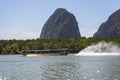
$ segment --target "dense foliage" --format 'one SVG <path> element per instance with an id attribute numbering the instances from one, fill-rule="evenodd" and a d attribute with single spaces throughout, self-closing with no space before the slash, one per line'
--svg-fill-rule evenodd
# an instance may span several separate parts
<path id="1" fill-rule="evenodd" d="M 80 51 L 82 49 L 83 49 L 88 46 L 94 44 L 96 44 L 101 41 L 112 42 L 114 42 L 118 44 L 119 46 L 120 42 L 120 37 L 116 38 L 90 38 L 80 37 L 82 38 L 77 38 L 61 39 L 40 39 L 24 40 L 14 40 L 16 39 L 12 40 L 0 40 L 0 54 L 16 54 L 19 52 L 17 51 L 26 50 L 35 50 L 50 49 L 61 49 L 66 48 L 71 52 L 75 52 L 73 53 Z"/>

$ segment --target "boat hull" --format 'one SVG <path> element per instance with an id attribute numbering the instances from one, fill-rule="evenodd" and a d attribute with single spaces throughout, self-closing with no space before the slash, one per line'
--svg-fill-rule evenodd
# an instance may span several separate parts
<path id="1" fill-rule="evenodd" d="M 25 56 L 64 56 L 68 55 L 68 52 L 66 50 L 60 49 L 52 49 L 48 50 L 32 50 L 22 51 L 22 54 Z"/>

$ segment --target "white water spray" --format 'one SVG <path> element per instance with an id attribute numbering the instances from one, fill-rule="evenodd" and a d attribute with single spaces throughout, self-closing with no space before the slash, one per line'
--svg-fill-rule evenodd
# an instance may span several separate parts
<path id="1" fill-rule="evenodd" d="M 96 45 L 89 46 L 78 53 L 77 56 L 88 56 L 101 55 L 120 55 L 120 47 L 116 45 L 111 42 L 107 43 L 108 42 L 100 42 Z"/>

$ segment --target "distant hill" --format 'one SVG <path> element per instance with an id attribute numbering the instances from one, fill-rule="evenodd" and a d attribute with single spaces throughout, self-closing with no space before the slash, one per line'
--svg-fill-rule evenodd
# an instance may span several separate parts
<path id="1" fill-rule="evenodd" d="M 98 30 L 94 35 L 94 37 L 115 37 L 120 36 L 120 9 L 118 10 L 111 15 L 105 23 L 101 24 L 101 25 Z"/>
<path id="2" fill-rule="evenodd" d="M 42 29 L 42 31 L 40 37 L 41 38 L 67 38 L 76 37 L 80 37 L 81 36 L 79 30 L 78 26 L 78 22 L 76 20 L 75 16 L 69 12 L 65 9 L 61 8 L 58 8 L 49 18 L 45 24 L 44 25 Z"/>

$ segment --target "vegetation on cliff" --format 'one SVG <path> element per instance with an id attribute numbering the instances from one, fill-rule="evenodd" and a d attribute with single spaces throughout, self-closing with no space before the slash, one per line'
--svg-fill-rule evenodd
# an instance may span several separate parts
<path id="1" fill-rule="evenodd" d="M 114 38 L 90 38 L 80 37 L 82 38 L 78 37 L 80 38 L 76 38 L 62 39 L 40 39 L 24 40 L 0 40 L 0 54 L 16 54 L 19 52 L 17 51 L 26 50 L 34 50 L 49 49 L 58 49 L 67 48 L 71 53 L 75 53 L 88 46 L 94 44 L 96 44 L 101 41 L 112 42 L 114 42 L 118 44 L 119 46 L 120 41 L 120 37 Z"/>

